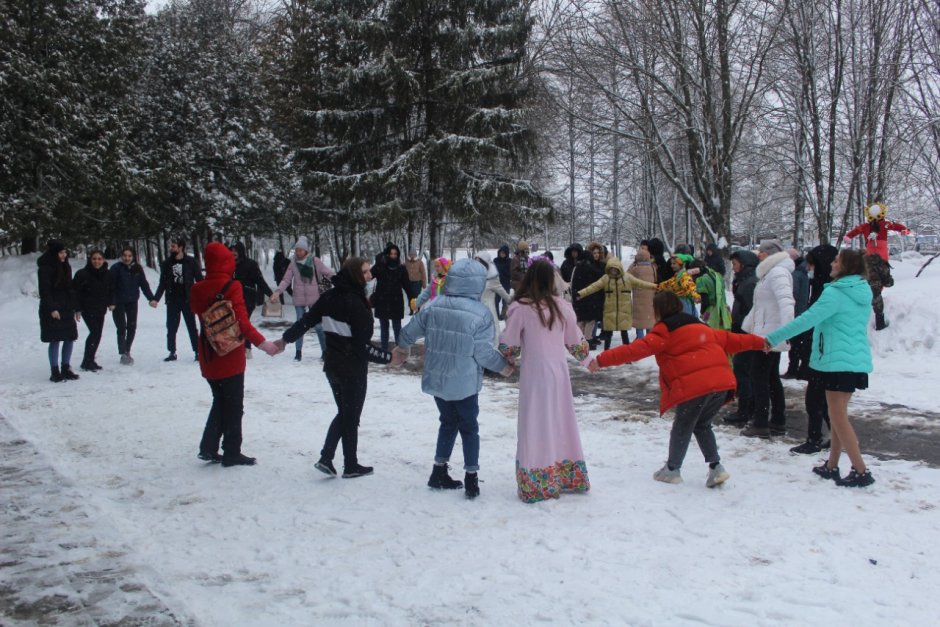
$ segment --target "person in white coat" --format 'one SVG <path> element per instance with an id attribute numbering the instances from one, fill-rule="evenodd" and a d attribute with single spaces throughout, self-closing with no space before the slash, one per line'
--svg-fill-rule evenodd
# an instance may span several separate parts
<path id="1" fill-rule="evenodd" d="M 757 255 L 760 262 L 756 270 L 758 281 L 754 291 L 753 306 L 742 323 L 742 331 L 761 336 L 765 336 L 793 319 L 795 303 L 792 284 L 793 261 L 779 240 L 761 240 Z M 742 435 L 749 437 L 767 438 L 773 435 L 784 435 L 786 430 L 784 395 L 779 369 L 781 353 L 788 350 L 788 344 L 784 341 L 768 353 L 754 352 L 751 372 L 754 404 L 753 421 L 744 428 Z"/>
<path id="2" fill-rule="evenodd" d="M 500 282 L 498 271 L 493 263 L 491 255 L 484 251 L 477 254 L 475 258 L 483 265 L 486 270 L 486 282 L 484 290 L 480 300 L 486 305 L 491 314 L 493 319 L 494 337 L 493 339 L 494 347 L 498 346 L 499 327 L 499 322 L 496 297 L 501 298 L 507 308 L 511 302 L 511 298 Z"/>

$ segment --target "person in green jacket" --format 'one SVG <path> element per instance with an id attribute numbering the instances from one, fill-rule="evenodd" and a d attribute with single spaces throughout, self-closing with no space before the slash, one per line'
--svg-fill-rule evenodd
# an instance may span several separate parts
<path id="1" fill-rule="evenodd" d="M 628 330 L 632 327 L 632 311 L 633 307 L 632 294 L 633 289 L 640 288 L 656 290 L 657 284 L 641 280 L 625 272 L 621 260 L 611 255 L 606 261 L 605 274 L 600 278 L 577 293 L 577 298 L 581 299 L 603 289 L 604 293 L 604 312 L 601 337 L 604 342 L 605 351 L 610 348 L 614 331 L 620 331 L 622 344 L 629 344 Z"/>
<path id="2" fill-rule="evenodd" d="M 724 280 L 723 276 L 700 260 L 695 260 L 691 266 L 699 268 L 699 273 L 695 280 L 696 290 L 701 298 L 700 308 L 701 312 L 701 320 L 714 329 L 731 330 L 731 314 L 728 306 Z"/>
<path id="3" fill-rule="evenodd" d="M 822 375 L 831 425 L 831 448 L 828 460 L 812 470 L 821 477 L 834 480 L 839 486 L 860 487 L 871 485 L 874 481 L 863 460 L 856 435 L 848 416 L 848 404 L 854 391 L 868 387 L 868 373 L 873 370 L 871 351 L 867 335 L 871 299 L 863 251 L 842 250 L 832 264 L 833 281 L 825 287 L 819 299 L 805 312 L 790 322 L 767 335 L 765 352 L 770 351 L 771 347 L 812 328 L 813 332 L 810 367 Z M 853 469 L 844 479 L 839 473 L 838 464 L 843 447 L 849 456 Z"/>

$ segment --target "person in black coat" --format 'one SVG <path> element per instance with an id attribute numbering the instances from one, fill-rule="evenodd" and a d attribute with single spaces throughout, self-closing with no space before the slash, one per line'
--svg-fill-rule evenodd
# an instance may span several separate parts
<path id="1" fill-rule="evenodd" d="M 117 343 L 122 365 L 132 365 L 134 361 L 130 353 L 136 333 L 139 297 L 141 292 L 151 301 L 155 300 L 142 266 L 138 263 L 136 251 L 129 247 L 123 247 L 121 254 L 120 261 L 109 268 L 110 290 L 110 306 L 117 333 Z"/>
<path id="2" fill-rule="evenodd" d="M 584 253 L 584 249 L 580 243 L 572 243 L 564 252 L 564 260 L 560 268 L 562 278 L 566 283 L 570 283 L 573 271 L 576 265 L 581 259 Z"/>
<path id="3" fill-rule="evenodd" d="M 756 268 L 759 262 L 755 253 L 748 251 L 736 251 L 730 256 L 734 275 L 732 282 L 732 291 L 734 298 L 731 314 L 731 331 L 735 333 L 743 333 L 742 324 L 745 318 L 752 308 L 754 292 L 757 284 Z M 736 414 L 726 417 L 724 421 L 730 424 L 745 424 L 752 419 L 754 412 L 754 400 L 750 374 L 752 363 L 752 352 L 742 352 L 734 355 L 732 359 L 733 370 L 736 378 L 738 406 Z"/>
<path id="4" fill-rule="evenodd" d="M 275 281 L 275 284 L 279 285 L 283 279 L 290 264 L 290 259 L 285 255 L 283 251 L 279 250 L 275 254 L 273 260 L 273 273 Z M 279 294 L 279 300 L 282 305 L 284 304 L 284 299 L 283 294 Z M 292 295 L 292 286 L 287 286 L 286 291 L 287 293 Z"/>
<path id="5" fill-rule="evenodd" d="M 337 413 L 329 427 L 316 469 L 335 477 L 337 472 L 332 462 L 338 445 L 342 441 L 344 461 L 344 478 L 354 478 L 372 474 L 374 468 L 360 465 L 358 461 L 358 429 L 367 389 L 368 362 L 386 364 L 391 361 L 391 354 L 372 345 L 373 319 L 365 291 L 365 284 L 372 278 L 368 261 L 360 257 L 350 257 L 343 264 L 341 269 L 332 279 L 334 288 L 325 292 L 307 312 L 275 342 L 281 350 L 318 324 L 322 324 L 325 334 L 324 372 L 330 385 L 337 408 Z"/>
<path id="6" fill-rule="evenodd" d="M 602 277 L 605 272 L 606 261 L 602 244 L 593 242 L 588 245 L 584 258 L 574 267 L 571 280 L 571 292 L 574 299 L 573 306 L 579 326 L 592 348 L 596 348 L 599 341 L 596 337 L 597 321 L 602 320 L 604 312 L 604 294 L 603 290 L 582 298 L 576 298 L 577 293 Z"/>
<path id="7" fill-rule="evenodd" d="M 190 292 L 194 283 L 202 279 L 202 272 L 193 256 L 186 255 L 186 240 L 180 237 L 170 242 L 168 256 L 161 264 L 160 280 L 156 294 L 150 303 L 151 307 L 157 307 L 161 296 L 165 295 L 168 357 L 164 361 L 176 361 L 176 339 L 181 317 L 185 322 L 194 355 L 198 361 L 198 333 L 194 314 L 190 306 Z"/>
<path id="8" fill-rule="evenodd" d="M 704 261 L 707 266 L 712 269 L 724 278 L 726 271 L 726 267 L 725 262 L 716 243 L 708 243 L 705 248 L 705 252 Z"/>
<path id="9" fill-rule="evenodd" d="M 511 251 L 509 245 L 504 243 L 498 249 L 496 258 L 493 261 L 498 273 L 499 281 L 504 290 L 508 293 L 511 288 Z M 499 313 L 499 319 L 505 319 L 505 314 L 508 304 L 502 303 L 500 298 L 496 295 L 497 305 L 497 310 Z"/>
<path id="10" fill-rule="evenodd" d="M 41 342 L 49 344 L 48 357 L 51 369 L 50 381 L 57 382 L 80 378 L 71 370 L 70 361 L 74 343 L 77 339 L 77 321 L 80 316 L 77 309 L 73 287 L 72 274 L 67 252 L 63 244 L 56 240 L 50 240 L 47 244 L 47 249 L 37 261 Z M 60 347 L 61 349 L 61 370 L 60 367 Z"/>
<path id="11" fill-rule="evenodd" d="M 380 343 L 383 351 L 388 351 L 389 341 L 389 323 L 391 323 L 396 343 L 398 342 L 401 328 L 401 322 L 405 314 L 403 291 L 408 300 L 419 295 L 413 292 L 406 267 L 402 264 L 400 250 L 395 244 L 388 243 L 384 251 L 376 256 L 376 260 L 370 271 L 376 282 L 372 298 L 375 314 L 380 323 Z"/>
<path id="12" fill-rule="evenodd" d="M 659 238 L 653 238 L 648 241 L 647 245 L 652 259 L 656 267 L 657 277 L 657 283 L 661 283 L 668 280 L 673 277 L 675 273 L 670 264 L 666 262 L 664 255 L 665 251 L 664 243 Z"/>
<path id="13" fill-rule="evenodd" d="M 74 277 L 73 284 L 78 309 L 89 332 L 85 343 L 83 359 L 80 366 L 82 370 L 94 372 L 103 369 L 95 360 L 97 350 L 101 340 L 105 318 L 108 310 L 110 295 L 110 281 L 107 264 L 103 253 L 97 248 L 90 252 L 86 266 L 77 271 Z"/>
<path id="14" fill-rule="evenodd" d="M 233 278 L 241 283 L 246 308 L 249 320 L 256 306 L 264 302 L 264 298 L 272 296 L 273 292 L 264 279 L 258 263 L 247 256 L 246 249 L 243 243 L 237 242 L 230 247 L 237 261 Z M 250 359 L 251 344 L 246 340 L 247 355 Z"/>

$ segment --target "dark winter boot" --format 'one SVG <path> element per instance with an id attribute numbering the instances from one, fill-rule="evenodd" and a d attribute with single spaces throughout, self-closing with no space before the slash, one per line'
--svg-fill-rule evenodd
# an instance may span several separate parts
<path id="1" fill-rule="evenodd" d="M 67 380 L 79 380 L 79 375 L 72 371 L 69 364 L 63 364 L 61 368 L 61 375 L 62 379 Z"/>
<path id="2" fill-rule="evenodd" d="M 814 454 L 823 450 L 822 440 L 818 440 L 808 439 L 807 441 L 797 446 L 790 448 L 790 452 L 794 454 Z"/>
<path id="3" fill-rule="evenodd" d="M 232 456 L 224 455 L 222 457 L 221 463 L 223 467 L 229 467 L 242 465 L 251 466 L 256 465 L 256 458 L 251 457 L 238 453 L 240 454 Z"/>
<path id="4" fill-rule="evenodd" d="M 89 372 L 93 372 L 97 370 L 93 362 L 83 361 L 80 365 L 80 369 Z"/>
<path id="5" fill-rule="evenodd" d="M 480 493 L 478 478 L 478 474 L 475 472 L 467 472 L 465 475 L 465 494 L 466 498 L 471 499 L 478 497 Z"/>
<path id="6" fill-rule="evenodd" d="M 175 361 L 177 360 L 177 356 L 175 352 L 171 352 L 163 361 L 166 362 L 170 362 Z"/>
<path id="7" fill-rule="evenodd" d="M 888 327 L 889 323 L 885 319 L 884 313 L 876 313 L 875 316 L 875 330 L 878 331 L 882 330 Z"/>
<path id="8" fill-rule="evenodd" d="M 58 367 L 52 367 L 51 372 L 50 381 L 55 382 L 60 382 L 64 380 Z"/>
<path id="9" fill-rule="evenodd" d="M 463 483 L 450 477 L 448 471 L 448 466 L 445 464 L 434 464 L 431 475 L 427 484 L 430 488 L 437 489 L 459 489 L 463 487 Z"/>
<path id="10" fill-rule="evenodd" d="M 295 355 L 294 360 L 298 362 L 302 361 L 302 353 L 301 349 L 297 349 L 295 353 Z"/>

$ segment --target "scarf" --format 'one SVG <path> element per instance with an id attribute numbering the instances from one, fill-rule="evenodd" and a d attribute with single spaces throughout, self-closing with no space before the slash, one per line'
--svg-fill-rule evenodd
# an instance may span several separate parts
<path id="1" fill-rule="evenodd" d="M 308 282 L 312 280 L 314 275 L 313 259 L 313 255 L 308 253 L 304 260 L 297 262 L 295 259 L 295 262 L 303 280 Z"/>

